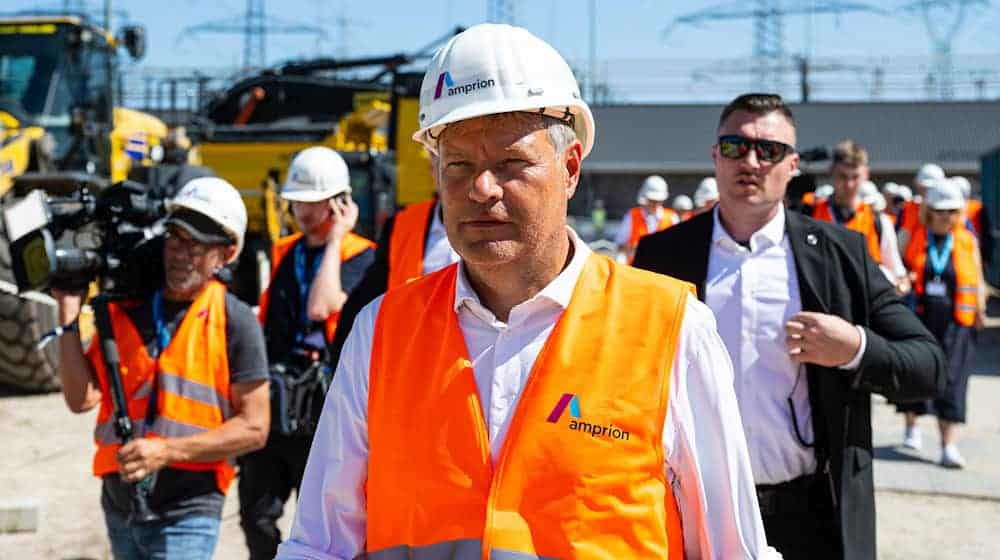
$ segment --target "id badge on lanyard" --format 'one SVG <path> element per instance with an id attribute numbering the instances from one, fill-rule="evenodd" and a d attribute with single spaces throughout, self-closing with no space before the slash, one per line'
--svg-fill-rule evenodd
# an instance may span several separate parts
<path id="1" fill-rule="evenodd" d="M 928 251 L 928 260 L 934 275 L 931 280 L 926 281 L 925 288 L 925 292 L 927 296 L 936 297 L 947 297 L 947 286 L 941 277 L 945 272 L 953 250 L 953 234 L 949 233 L 940 252 L 934 243 L 930 232 L 928 232 L 928 238 L 927 243 Z"/>

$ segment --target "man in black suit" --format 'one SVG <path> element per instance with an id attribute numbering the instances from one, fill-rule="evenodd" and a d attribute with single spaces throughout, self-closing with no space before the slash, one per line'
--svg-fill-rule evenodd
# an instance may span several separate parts
<path id="1" fill-rule="evenodd" d="M 768 541 L 787 558 L 876 558 L 870 393 L 877 392 L 899 402 L 933 396 L 945 382 L 944 360 L 931 335 L 901 302 L 869 254 L 862 235 L 785 210 L 783 202 L 787 184 L 797 166 L 795 126 L 791 112 L 777 95 L 750 94 L 738 97 L 724 109 L 718 126 L 719 140 L 712 150 L 720 198 L 717 208 L 667 230 L 642 238 L 636 253 L 635 266 L 690 281 L 715 314 L 720 333 L 733 359 L 736 387 Z"/>

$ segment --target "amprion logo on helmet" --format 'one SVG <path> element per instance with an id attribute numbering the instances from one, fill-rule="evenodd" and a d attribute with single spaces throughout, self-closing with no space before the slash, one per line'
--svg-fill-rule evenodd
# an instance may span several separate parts
<path id="1" fill-rule="evenodd" d="M 483 79 L 476 79 L 468 83 L 456 85 L 448 70 L 440 74 L 437 82 L 433 99 L 437 100 L 446 92 L 447 96 L 460 95 L 464 95 L 480 89 L 495 87 L 496 83 L 492 78 Z"/>

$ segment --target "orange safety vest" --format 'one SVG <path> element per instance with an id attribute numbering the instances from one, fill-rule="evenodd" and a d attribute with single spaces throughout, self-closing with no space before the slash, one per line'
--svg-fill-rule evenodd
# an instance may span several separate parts
<path id="1" fill-rule="evenodd" d="M 453 308 L 458 265 L 449 266 L 385 294 L 375 325 L 369 375 L 368 423 L 367 558 L 397 557 L 504 558 L 683 558 L 683 542 L 678 511 L 669 480 L 665 480 L 662 435 L 678 333 L 692 286 L 678 280 L 618 265 L 605 257 L 591 255 L 581 273 L 569 305 L 541 349 L 521 395 L 496 464 L 491 459 L 489 437 L 471 363 Z M 643 306 L 622 307 L 639 300 Z"/>
<path id="2" fill-rule="evenodd" d="M 861 204 L 852 218 L 847 222 L 843 224 L 846 228 L 860 233 L 865 236 L 870 254 L 876 263 L 881 263 L 881 256 L 880 241 L 876 224 L 878 213 L 874 212 L 868 204 Z M 816 203 L 812 214 L 815 219 L 832 223 L 836 223 L 829 200 L 825 199 Z"/>
<path id="3" fill-rule="evenodd" d="M 109 312 L 119 350 L 121 378 L 129 415 L 133 423 L 136 437 L 182 437 L 204 432 L 218 427 L 233 415 L 230 399 L 230 375 L 226 342 L 225 287 L 217 281 L 211 281 L 190 306 L 169 344 L 156 360 L 150 357 L 141 336 L 120 304 L 109 304 Z M 101 392 L 101 401 L 94 433 L 97 449 L 93 462 L 93 473 L 99 477 L 120 471 L 115 455 L 121 445 L 114 428 L 113 406 L 110 387 L 99 344 L 91 344 L 87 356 L 96 373 Z M 215 471 L 217 487 L 225 494 L 236 473 L 228 460 L 196 463 L 172 463 L 169 468 L 194 471 Z M 157 397 L 155 421 L 147 432 L 144 427 L 154 373 L 157 377 Z"/>
<path id="4" fill-rule="evenodd" d="M 642 207 L 635 207 L 630 210 L 631 229 L 629 240 L 629 247 L 634 249 L 638 245 L 640 238 L 646 235 L 654 232 L 649 232 Z M 677 222 L 677 214 L 674 210 L 667 208 L 663 208 L 663 214 L 660 220 L 656 231 L 661 231 L 670 227 Z"/>
<path id="5" fill-rule="evenodd" d="M 905 201 L 901 212 L 899 228 L 907 230 L 912 238 L 916 232 L 922 225 L 920 217 L 920 211 L 921 205 L 913 201 Z"/>
<path id="6" fill-rule="evenodd" d="M 982 236 L 982 221 L 983 205 L 981 201 L 977 200 L 968 200 L 966 204 L 966 216 L 971 224 L 977 236 Z"/>
<path id="7" fill-rule="evenodd" d="M 432 218 L 431 214 L 437 202 L 434 199 L 410 205 L 396 214 L 389 243 L 389 273 L 386 288 L 391 289 L 423 275 L 423 261 L 428 223 Z"/>
<path id="8" fill-rule="evenodd" d="M 349 232 L 341 242 L 341 263 L 345 262 L 369 249 L 375 248 L 375 243 L 361 236 Z M 283 260 L 303 235 L 299 232 L 280 238 L 272 247 L 272 265 L 271 274 L 272 280 Z M 258 318 L 262 325 L 265 324 L 269 302 L 269 295 L 270 285 L 260 296 Z M 327 317 L 325 324 L 325 335 L 328 342 L 332 340 L 340 314 L 339 311 Z"/>
<path id="9" fill-rule="evenodd" d="M 956 287 L 954 295 L 954 319 L 960 326 L 974 326 L 978 307 L 979 274 L 975 257 L 977 246 L 975 238 L 965 227 L 959 226 L 952 229 L 953 245 L 951 256 L 956 276 Z M 925 270 L 927 258 L 928 241 L 926 229 L 921 228 L 909 243 L 904 256 L 904 261 L 907 266 L 916 276 L 914 283 L 914 290 L 918 300 L 917 312 L 923 311 L 920 299 L 925 290 Z"/>

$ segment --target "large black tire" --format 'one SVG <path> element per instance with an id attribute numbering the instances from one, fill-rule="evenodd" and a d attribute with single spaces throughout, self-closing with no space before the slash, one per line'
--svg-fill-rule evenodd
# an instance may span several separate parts
<path id="1" fill-rule="evenodd" d="M 54 341 L 42 350 L 37 350 L 36 345 L 43 334 L 52 330 L 57 324 L 58 319 L 54 301 L 46 295 L 32 293 L 22 297 L 15 294 L 8 244 L 5 231 L 0 230 L 0 383 L 33 392 L 51 392 L 59 389 L 61 385 L 58 373 L 58 343 Z"/>

